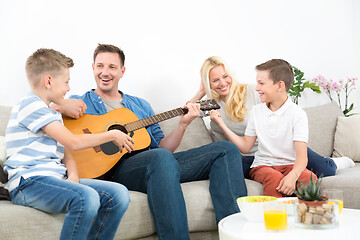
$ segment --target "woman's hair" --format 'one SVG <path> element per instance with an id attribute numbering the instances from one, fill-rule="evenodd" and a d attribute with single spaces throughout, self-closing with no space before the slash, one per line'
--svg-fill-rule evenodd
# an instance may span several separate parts
<path id="1" fill-rule="evenodd" d="M 241 84 L 234 79 L 234 74 L 232 74 L 227 63 L 221 58 L 216 56 L 213 56 L 206 59 L 202 66 L 200 71 L 201 79 L 205 89 L 207 97 L 213 99 L 219 99 L 220 95 L 210 88 L 210 84 L 209 75 L 211 69 L 217 66 L 223 66 L 225 71 L 232 79 L 230 87 L 230 91 L 226 98 L 225 111 L 228 116 L 233 120 L 238 122 L 243 121 L 246 111 L 245 105 L 247 85 L 245 84 Z"/>

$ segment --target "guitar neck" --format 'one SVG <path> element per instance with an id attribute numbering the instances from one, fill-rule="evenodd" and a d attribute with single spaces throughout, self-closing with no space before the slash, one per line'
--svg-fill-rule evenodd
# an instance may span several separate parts
<path id="1" fill-rule="evenodd" d="M 153 116 L 149 117 L 139 120 L 126 124 L 124 126 L 128 132 L 133 131 L 158 123 L 183 114 L 187 113 L 189 111 L 186 109 L 181 108 L 177 108 L 172 110 L 157 114 Z"/>

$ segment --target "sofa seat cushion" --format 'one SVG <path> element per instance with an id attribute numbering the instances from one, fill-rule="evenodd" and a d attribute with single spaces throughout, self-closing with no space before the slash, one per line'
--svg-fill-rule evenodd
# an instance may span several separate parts
<path id="1" fill-rule="evenodd" d="M 147 200 L 147 195 L 143 193 L 133 191 L 129 191 L 130 197 L 130 204 L 121 221 L 117 232 L 114 239 L 135 239 L 150 236 L 156 233 L 156 231 L 154 223 Z"/>
<path id="2" fill-rule="evenodd" d="M 341 169 L 336 171 L 336 175 L 323 178 L 322 184 L 324 188 L 333 189 L 339 189 L 343 190 L 344 202 L 344 207 L 351 208 L 360 209 L 360 163 L 355 163 L 355 167 L 351 168 Z"/>
<path id="3" fill-rule="evenodd" d="M 17 240 L 28 239 L 41 239 L 54 240 L 59 239 L 65 215 L 66 214 L 49 214 L 32 208 L 15 205 L 9 201 L 0 201 L 0 211 L 2 215 L 1 221 L 0 236 L 7 236 L 7 239 Z M 130 191 L 130 197 L 131 201 L 128 209 L 124 215 L 114 239 L 136 239 L 150 236 L 155 234 L 156 232 L 151 213 L 147 203 L 147 195 L 139 192 Z"/>
<path id="4" fill-rule="evenodd" d="M 190 232 L 207 231 L 212 230 L 216 230 L 217 228 L 213 206 L 209 191 L 209 180 L 204 180 L 200 181 L 185 183 L 181 184 L 181 186 L 186 204 L 187 213 L 189 230 Z"/>
<path id="5" fill-rule="evenodd" d="M 16 205 L 9 201 L 0 201 L 0 210 L 2 217 L 0 232 L 0 236 L 6 236 L 10 239 L 44 239 L 51 240 L 59 239 L 60 233 L 64 220 L 65 214 L 50 214 L 30 208 Z M 194 233 L 199 232 L 216 232 L 217 228 L 213 206 L 209 190 L 209 180 L 203 180 L 194 182 L 181 184 L 187 208 L 189 231 Z M 130 204 L 128 209 L 122 219 L 114 239 L 134 239 L 145 238 L 156 235 L 156 231 L 153 220 L 147 201 L 147 195 L 139 192 L 130 191 Z M 246 179 L 247 186 L 249 195 L 262 195 L 263 189 L 261 184 L 251 180 Z"/>
<path id="6" fill-rule="evenodd" d="M 9 201 L 0 201 L 1 222 L 0 233 L 0 238 L 3 240 L 2 236 L 6 236 L 4 239 L 18 240 L 27 239 L 43 239 L 54 240 L 59 239 L 61 230 L 63 223 L 64 218 L 65 214 L 50 214 L 27 207 L 15 205 Z"/>

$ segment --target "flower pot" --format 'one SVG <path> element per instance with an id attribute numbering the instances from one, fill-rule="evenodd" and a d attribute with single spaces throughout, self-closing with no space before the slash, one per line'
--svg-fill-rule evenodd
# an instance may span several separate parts
<path id="1" fill-rule="evenodd" d="M 328 200 L 322 201 L 312 201 L 314 202 L 308 201 L 299 200 L 294 202 L 295 221 L 295 225 L 300 227 L 307 228 L 332 228 L 338 226 L 339 212 L 337 203 L 333 204 L 328 204 Z"/>
<path id="2" fill-rule="evenodd" d="M 299 200 L 299 204 L 303 203 L 310 207 L 314 207 L 321 206 L 324 204 L 327 204 L 328 202 L 328 200 L 327 199 L 323 201 L 307 201 L 299 199 L 298 202 Z"/>

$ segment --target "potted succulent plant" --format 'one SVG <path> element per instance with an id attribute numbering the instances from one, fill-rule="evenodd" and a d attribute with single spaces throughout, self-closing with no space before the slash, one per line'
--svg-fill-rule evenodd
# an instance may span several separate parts
<path id="1" fill-rule="evenodd" d="M 322 177 L 318 179 L 311 174 L 310 180 L 306 185 L 299 179 L 300 184 L 294 192 L 299 200 L 295 204 L 295 223 L 300 223 L 296 225 L 301 225 L 309 227 L 319 228 L 336 226 L 338 221 L 338 208 L 333 205 L 329 204 L 327 197 L 323 195 L 323 188 L 321 187 Z"/>
<path id="2" fill-rule="evenodd" d="M 307 184 L 304 184 L 299 178 L 300 185 L 294 192 L 297 197 L 298 197 L 299 201 L 299 203 L 304 203 L 307 205 L 313 205 L 311 206 L 321 205 L 325 203 L 327 203 L 327 199 L 323 194 L 323 189 L 321 186 L 322 178 L 320 175 L 319 179 L 313 177 L 313 173 L 312 175 L 311 173 L 310 180 Z"/>

